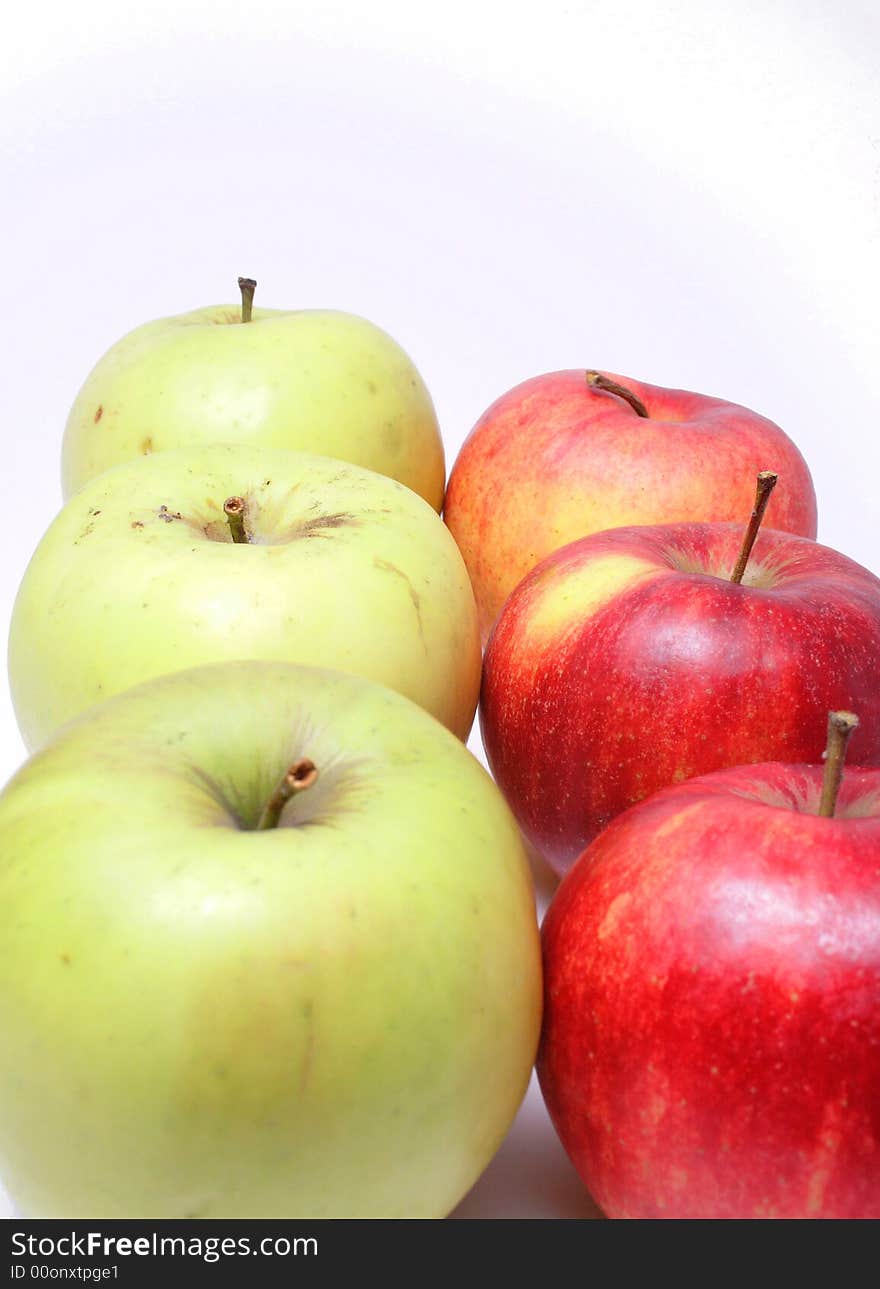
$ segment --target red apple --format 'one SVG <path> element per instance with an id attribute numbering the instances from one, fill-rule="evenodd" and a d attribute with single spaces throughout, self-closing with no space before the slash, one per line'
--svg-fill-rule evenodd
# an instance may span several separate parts
<path id="1" fill-rule="evenodd" d="M 546 1103 L 561 1140 L 598 1205 L 612 1218 L 880 1218 L 880 769 L 845 771 L 835 818 L 818 817 L 822 769 L 776 763 L 725 770 L 664 790 L 619 817 L 586 851 L 558 889 L 544 922 L 545 1014 L 537 1071 Z"/>
<path id="2" fill-rule="evenodd" d="M 798 449 L 775 423 L 737 404 L 684 391 L 653 386 L 624 377 L 569 369 L 529 379 L 504 395 L 483 414 L 465 442 L 452 469 L 445 501 L 445 518 L 464 556 L 477 599 L 484 641 L 508 594 L 536 563 L 566 543 L 593 532 L 620 526 L 690 521 L 733 522 L 747 512 L 755 472 L 765 466 L 777 471 L 782 481 L 771 504 L 768 525 L 808 537 L 816 536 L 816 503 L 810 473 Z"/>
<path id="3" fill-rule="evenodd" d="M 742 524 L 689 524 L 625 528 L 593 535 L 564 547 L 539 565 L 511 595 L 495 627 L 485 655 L 480 714 L 483 739 L 491 768 L 531 843 L 562 873 L 612 817 L 661 787 L 724 767 L 770 760 L 815 763 L 821 755 L 824 715 L 830 708 L 851 707 L 862 715 L 852 754 L 859 764 L 880 765 L 880 581 L 854 561 L 808 539 L 766 529 L 759 535 L 741 585 L 729 580 L 743 537 Z"/>

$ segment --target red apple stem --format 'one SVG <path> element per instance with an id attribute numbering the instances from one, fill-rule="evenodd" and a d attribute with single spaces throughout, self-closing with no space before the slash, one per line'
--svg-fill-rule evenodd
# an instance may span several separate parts
<path id="1" fill-rule="evenodd" d="M 833 818 L 835 813 L 838 795 L 842 779 L 847 747 L 850 737 L 859 724 L 859 719 L 855 714 L 847 711 L 831 711 L 828 718 L 828 730 L 822 791 L 818 813 L 820 817 Z"/>
<path id="2" fill-rule="evenodd" d="M 237 282 L 241 292 L 241 322 L 246 323 L 250 322 L 252 318 L 253 299 L 257 283 L 253 278 L 239 277 Z"/>
<path id="3" fill-rule="evenodd" d="M 607 377 L 597 370 L 586 370 L 586 380 L 589 387 L 613 394 L 625 400 L 636 412 L 640 417 L 649 418 L 649 413 L 645 405 L 634 392 L 627 387 Z"/>
<path id="4" fill-rule="evenodd" d="M 292 765 L 286 772 L 265 805 L 257 825 L 257 830 L 273 829 L 278 825 L 283 808 L 292 797 L 311 787 L 319 775 L 313 762 L 309 759 L 303 758 Z"/>
<path id="5" fill-rule="evenodd" d="M 757 485 L 755 502 L 736 564 L 730 578 L 733 583 L 741 583 L 769 501 L 770 495 L 778 480 L 778 475 L 771 471 L 762 471 L 757 476 Z"/>
<path id="6" fill-rule="evenodd" d="M 248 544 L 249 539 L 244 526 L 245 500 L 239 496 L 231 496 L 225 501 L 223 509 L 226 516 L 233 542 L 237 544 Z"/>

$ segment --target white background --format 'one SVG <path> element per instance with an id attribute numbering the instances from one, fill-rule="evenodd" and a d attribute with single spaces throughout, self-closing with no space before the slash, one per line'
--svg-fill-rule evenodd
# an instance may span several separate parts
<path id="1" fill-rule="evenodd" d="M 253 0 L 244 8 L 219 0 L 156 0 L 138 10 L 102 0 L 59 6 L 39 0 L 23 6 L 0 40 L 3 266 L 0 632 L 3 636 L 25 563 L 60 503 L 58 447 L 68 407 L 91 365 L 121 334 L 149 318 L 234 298 L 237 274 L 255 275 L 264 306 L 344 308 L 365 315 L 389 330 L 412 354 L 436 399 L 450 463 L 478 413 L 510 385 L 546 369 L 594 366 L 740 401 L 777 420 L 798 443 L 813 471 L 819 499 L 820 538 L 880 572 L 877 493 L 880 440 L 877 301 L 880 284 L 880 22 L 874 0 L 642 0 L 422 5 L 401 0 Z M 462 1210 L 470 1214 L 576 1216 L 592 1212 L 533 1091 L 506 1145 Z M 0 693 L 0 780 L 24 758 L 6 691 Z"/>

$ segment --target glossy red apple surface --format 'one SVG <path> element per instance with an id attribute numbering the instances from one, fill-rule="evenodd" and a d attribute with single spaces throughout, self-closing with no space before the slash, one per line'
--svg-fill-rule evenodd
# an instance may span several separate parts
<path id="1" fill-rule="evenodd" d="M 480 711 L 483 739 L 491 769 L 529 839 L 559 872 L 565 872 L 587 843 L 620 812 L 660 788 L 722 767 L 773 760 L 816 764 L 822 755 L 826 711 L 845 706 L 861 713 L 850 756 L 855 763 L 880 766 L 880 580 L 840 553 L 801 537 L 765 529 L 758 536 L 741 585 L 729 581 L 743 537 L 743 524 L 691 524 L 619 529 L 586 537 L 551 555 L 510 595 L 489 642 L 485 656 Z"/>
<path id="2" fill-rule="evenodd" d="M 576 538 L 617 526 L 691 521 L 734 522 L 748 512 L 756 471 L 772 468 L 781 477 L 766 520 L 769 526 L 809 537 L 816 537 L 816 502 L 810 473 L 797 447 L 774 422 L 738 404 L 681 390 L 667 389 L 607 373 L 590 375 L 629 390 L 645 416 L 620 395 L 588 383 L 587 373 L 583 369 L 554 372 L 525 381 L 498 399 L 478 421 L 463 445 L 450 475 L 443 513 L 464 557 L 476 593 L 484 641 L 507 596 L 537 562 Z"/>
<path id="3" fill-rule="evenodd" d="M 880 770 L 846 770 L 834 818 L 817 818 L 822 769 L 771 764 L 722 771 L 660 792 L 620 817 L 590 846 L 560 886 L 544 921 L 545 1015 L 538 1065 L 541 1087 L 555 1127 L 592 1196 L 609 1216 L 640 1218 L 880 1218 Z"/>

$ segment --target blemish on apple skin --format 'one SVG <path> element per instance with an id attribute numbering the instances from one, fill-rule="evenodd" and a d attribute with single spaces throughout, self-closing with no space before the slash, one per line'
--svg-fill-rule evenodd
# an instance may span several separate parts
<path id="1" fill-rule="evenodd" d="M 395 564 L 375 556 L 373 562 L 374 566 L 380 570 L 389 572 L 403 579 L 406 584 L 410 598 L 416 614 L 419 634 L 427 655 L 428 650 L 424 632 L 421 611 L 421 599 L 408 575 Z"/>
<path id="2" fill-rule="evenodd" d="M 99 405 L 95 412 L 94 417 L 94 423 L 97 424 L 101 419 L 103 415 L 103 405 Z"/>
<path id="3" fill-rule="evenodd" d="M 142 454 L 147 455 L 152 454 L 153 450 L 153 441 L 151 436 L 148 436 L 143 439 L 140 446 Z"/>
<path id="4" fill-rule="evenodd" d="M 134 529 L 144 529 L 144 522 L 137 520 L 131 522 L 131 527 Z"/>
<path id="5" fill-rule="evenodd" d="M 65 952 L 59 953 L 59 958 L 63 965 L 70 966 L 72 962 L 72 960 L 69 954 Z"/>
<path id="6" fill-rule="evenodd" d="M 308 1027 L 305 1050 L 301 1071 L 299 1085 L 300 1096 L 304 1093 L 308 1085 L 312 1068 L 316 1038 L 313 1003 L 309 1000 L 302 1004 L 302 1016 Z"/>
<path id="7" fill-rule="evenodd" d="M 614 898 L 606 911 L 597 933 L 600 943 L 609 935 L 614 932 L 621 918 L 625 916 L 633 898 L 632 893 L 625 890 Z"/>
<path id="8" fill-rule="evenodd" d="M 356 516 L 347 512 L 341 512 L 333 514 L 321 515 L 304 521 L 298 525 L 294 536 L 307 538 L 315 536 L 323 537 L 327 535 L 320 530 L 339 528 L 345 526 L 356 526 L 359 522 Z"/>

